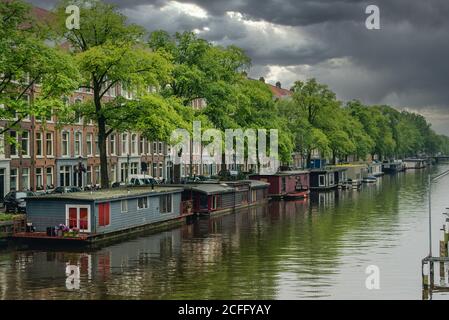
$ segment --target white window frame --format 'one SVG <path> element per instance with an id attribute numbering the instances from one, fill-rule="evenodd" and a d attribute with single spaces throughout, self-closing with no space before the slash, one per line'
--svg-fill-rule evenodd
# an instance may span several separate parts
<path id="1" fill-rule="evenodd" d="M 89 156 L 93 156 L 93 148 L 94 142 L 93 133 L 87 133 L 86 135 L 86 139 L 87 155 Z M 88 144 L 89 142 L 90 144 L 90 145 Z"/>
<path id="2" fill-rule="evenodd" d="M 77 222 L 79 222 L 80 218 L 80 209 L 87 209 L 88 213 L 87 214 L 88 219 L 87 223 L 88 229 L 85 229 L 81 230 L 80 228 L 80 232 L 85 233 L 90 233 L 91 231 L 91 206 L 89 205 L 79 205 L 67 204 L 66 207 L 66 224 L 68 220 L 69 222 L 69 209 L 74 208 L 78 209 L 77 210 Z"/>
<path id="3" fill-rule="evenodd" d="M 128 199 L 123 199 L 125 200 L 121 200 L 121 213 L 127 213 L 129 212 Z"/>
<path id="4" fill-rule="evenodd" d="M 148 197 L 141 197 L 137 198 L 137 209 L 138 211 L 145 210 L 149 208 L 149 204 Z M 143 207 L 140 207 L 139 202 L 140 199 L 145 199 L 145 204 L 147 204 Z"/>
<path id="5" fill-rule="evenodd" d="M 54 146 L 53 142 L 54 140 L 54 136 L 53 132 L 46 132 L 45 137 L 45 155 L 48 157 L 53 157 L 54 155 Z M 51 151 L 49 154 L 48 149 L 48 144 L 49 140 L 50 140 L 50 145 Z M 48 136 L 52 137 L 51 138 L 51 139 L 48 139 Z"/>
<path id="6" fill-rule="evenodd" d="M 76 131 L 74 135 L 74 155 L 77 156 L 82 156 L 83 154 L 83 139 L 82 132 L 80 131 Z M 77 143 L 78 145 L 78 151 L 77 148 Z"/>
<path id="7" fill-rule="evenodd" d="M 324 174 L 320 174 L 318 177 L 318 183 L 319 187 L 323 187 L 326 186 L 326 175 Z M 324 184 L 321 183 L 321 177 L 325 178 L 324 179 Z"/>
<path id="8" fill-rule="evenodd" d="M 70 157 L 70 132 L 65 130 L 61 132 L 61 156 L 64 157 Z M 67 153 L 64 153 L 64 145 L 65 141 L 67 144 L 67 148 L 66 149 Z M 67 139 L 65 140 L 64 141 L 64 137 L 65 133 L 67 135 Z"/>

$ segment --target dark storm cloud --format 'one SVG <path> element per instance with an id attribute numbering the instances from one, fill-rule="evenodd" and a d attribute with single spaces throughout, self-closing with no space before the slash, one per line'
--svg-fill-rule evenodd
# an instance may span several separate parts
<path id="1" fill-rule="evenodd" d="M 418 111 L 431 118 L 440 131 L 449 134 L 449 80 L 449 0 L 422 1 L 418 0 L 388 0 L 368 1 L 346 0 L 270 0 L 266 1 L 254 0 L 180 0 L 176 2 L 165 0 L 146 1 L 142 0 L 121 1 L 111 0 L 134 22 L 144 25 L 148 30 L 165 29 L 171 32 L 187 30 L 195 30 L 202 37 L 223 45 L 234 44 L 246 50 L 253 60 L 252 77 L 264 76 L 272 82 L 279 80 L 288 87 L 297 79 L 314 77 L 330 86 L 342 100 L 357 98 L 369 103 L 388 103 Z M 367 30 L 365 26 L 365 7 L 370 4 L 378 5 L 381 13 L 381 30 Z M 32 0 L 35 4 L 51 8 L 52 1 Z M 193 4 L 202 9 L 203 14 L 195 14 L 196 7 L 188 6 Z"/>

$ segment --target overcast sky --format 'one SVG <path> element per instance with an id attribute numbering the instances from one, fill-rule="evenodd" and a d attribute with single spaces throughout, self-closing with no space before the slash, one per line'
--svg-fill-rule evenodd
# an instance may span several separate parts
<path id="1" fill-rule="evenodd" d="M 389 104 L 401 109 L 419 112 L 429 120 L 437 132 L 449 135 L 449 0 L 380 0 L 374 1 L 352 0 L 218 0 L 132 0 L 128 1 L 108 0 L 119 5 L 122 11 L 131 21 L 144 26 L 149 30 L 162 29 L 171 32 L 193 30 L 201 37 L 222 45 L 234 44 L 244 49 L 253 61 L 250 76 L 257 78 L 264 76 L 267 81 L 273 83 L 280 81 L 283 87 L 289 88 L 296 79 L 304 80 L 313 77 L 329 86 L 341 100 L 359 99 L 368 104 Z M 368 30 L 365 26 L 365 9 L 372 3 L 380 8 L 380 30 Z M 49 9 L 55 4 L 54 0 L 30 0 L 33 4 Z"/>

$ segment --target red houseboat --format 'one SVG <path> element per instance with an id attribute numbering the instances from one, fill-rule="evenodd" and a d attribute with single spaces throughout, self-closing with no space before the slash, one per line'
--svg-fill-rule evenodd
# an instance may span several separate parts
<path id="1" fill-rule="evenodd" d="M 309 188 L 310 184 L 309 179 L 309 171 L 284 171 L 275 174 L 269 175 L 251 175 L 250 179 L 269 183 L 270 185 L 268 189 L 268 195 L 273 198 L 284 199 L 296 199 L 307 198 L 309 193 Z"/>
<path id="2" fill-rule="evenodd" d="M 205 183 L 189 184 L 183 185 L 184 190 L 182 194 L 182 201 L 192 203 L 192 212 L 205 215 L 218 214 L 230 212 L 236 209 L 242 208 L 266 202 L 268 201 L 268 183 L 259 181 L 246 180 L 239 181 L 212 183 Z"/>

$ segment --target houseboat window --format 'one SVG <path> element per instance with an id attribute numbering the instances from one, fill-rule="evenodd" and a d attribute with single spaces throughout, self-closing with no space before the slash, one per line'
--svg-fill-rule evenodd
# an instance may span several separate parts
<path id="1" fill-rule="evenodd" d="M 335 181 L 335 178 L 334 173 L 330 173 L 329 176 L 329 183 L 330 185 L 334 185 Z"/>
<path id="2" fill-rule="evenodd" d="M 71 228 L 78 228 L 82 232 L 90 232 L 90 206 L 86 205 L 66 205 L 66 215 L 67 225 Z"/>
<path id="3" fill-rule="evenodd" d="M 210 209 L 217 209 L 221 207 L 221 197 L 219 196 L 213 196 L 212 199 L 212 208 Z"/>
<path id="4" fill-rule="evenodd" d="M 282 177 L 282 192 L 285 192 L 286 190 L 286 178 L 284 177 Z"/>
<path id="5" fill-rule="evenodd" d="M 106 226 L 110 225 L 110 203 L 102 203 L 98 205 L 98 208 L 99 226 Z"/>
<path id="6" fill-rule="evenodd" d="M 127 213 L 128 211 L 128 200 L 121 200 L 121 212 L 123 213 Z"/>
<path id="7" fill-rule="evenodd" d="M 146 197 L 141 197 L 143 198 L 138 198 L 138 209 L 140 210 L 149 208 L 148 207 L 148 198 Z"/>
<path id="8" fill-rule="evenodd" d="M 160 197 L 160 213 L 171 213 L 172 211 L 172 195 L 164 195 Z"/>
<path id="9" fill-rule="evenodd" d="M 325 175 L 319 175 L 319 186 L 325 186 Z"/>

